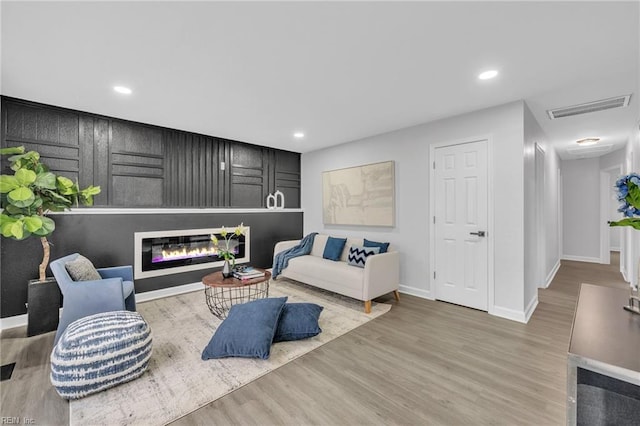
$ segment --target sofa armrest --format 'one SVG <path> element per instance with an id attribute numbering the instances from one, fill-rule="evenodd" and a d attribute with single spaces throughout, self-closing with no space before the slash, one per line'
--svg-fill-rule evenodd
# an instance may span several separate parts
<path id="1" fill-rule="evenodd" d="M 364 277 L 363 300 L 370 300 L 377 297 L 398 289 L 400 276 L 400 256 L 399 252 L 396 251 L 370 256 L 366 260 L 364 271 Z"/>
<path id="2" fill-rule="evenodd" d="M 282 251 L 286 250 L 295 246 L 299 244 L 301 240 L 289 240 L 285 241 L 277 242 L 274 248 L 274 259 L 276 254 Z"/>

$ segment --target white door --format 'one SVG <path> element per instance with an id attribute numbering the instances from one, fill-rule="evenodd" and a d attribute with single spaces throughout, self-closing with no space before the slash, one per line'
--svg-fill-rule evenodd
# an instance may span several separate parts
<path id="1" fill-rule="evenodd" d="M 488 279 L 488 252 L 487 233 L 488 211 L 487 154 L 487 140 L 435 148 L 435 287 L 437 299 L 486 311 L 488 307 L 487 283 Z"/>

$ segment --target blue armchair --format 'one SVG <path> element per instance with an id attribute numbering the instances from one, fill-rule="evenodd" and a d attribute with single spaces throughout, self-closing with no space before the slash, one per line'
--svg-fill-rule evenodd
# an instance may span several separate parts
<path id="1" fill-rule="evenodd" d="M 78 319 L 98 313 L 123 310 L 136 311 L 132 266 L 124 266 L 96 269 L 103 279 L 91 281 L 74 281 L 65 268 L 66 263 L 77 258 L 80 254 L 74 253 L 51 262 L 50 267 L 64 297 L 62 314 L 55 337 L 54 346 L 69 324 Z"/>

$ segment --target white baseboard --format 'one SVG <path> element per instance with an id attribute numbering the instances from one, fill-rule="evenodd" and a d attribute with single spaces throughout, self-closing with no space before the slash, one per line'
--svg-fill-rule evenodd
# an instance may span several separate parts
<path id="1" fill-rule="evenodd" d="M 205 289 L 201 281 L 194 283 L 146 292 L 136 294 L 136 303 L 141 303 L 161 298 L 187 293 Z M 28 325 L 28 314 L 18 315 L 0 319 L 0 330 L 9 329 Z M 61 316 L 62 307 L 59 311 Z"/>
<path id="2" fill-rule="evenodd" d="M 0 319 L 0 330 L 4 330 L 18 327 L 27 325 L 28 315 L 26 314 L 21 314 Z"/>
<path id="3" fill-rule="evenodd" d="M 528 323 L 536 308 L 537 308 L 538 302 L 538 298 L 537 291 L 534 297 L 529 304 L 525 310 L 525 323 Z"/>
<path id="4" fill-rule="evenodd" d="M 619 252 L 621 251 L 621 248 L 619 247 L 610 247 L 610 251 Z"/>
<path id="5" fill-rule="evenodd" d="M 580 256 L 566 255 L 562 255 L 561 259 L 564 260 L 576 261 L 592 263 L 596 263 L 600 264 L 602 260 L 598 257 L 588 257 Z"/>
<path id="6" fill-rule="evenodd" d="M 414 296 L 431 300 L 436 300 L 431 296 L 431 292 L 427 290 L 417 288 L 404 285 L 401 284 L 399 287 L 399 291 L 402 293 L 407 294 Z"/>
<path id="7" fill-rule="evenodd" d="M 501 307 L 497 306 L 494 306 L 489 309 L 489 314 L 503 318 L 523 323 L 527 323 L 527 319 L 524 311 L 520 311 L 508 308 Z"/>
<path id="8" fill-rule="evenodd" d="M 204 290 L 204 285 L 200 282 L 196 282 L 194 283 L 188 284 L 156 290 L 142 293 L 136 294 L 136 303 L 140 303 L 149 301 L 161 298 L 168 297 L 191 292 L 200 290 Z"/>
<path id="9" fill-rule="evenodd" d="M 621 266 L 621 270 L 620 271 L 622 275 L 625 282 L 630 282 L 630 280 L 627 274 L 627 271 L 625 267 L 623 266 Z"/>
<path id="10" fill-rule="evenodd" d="M 548 288 L 551 283 L 553 280 L 561 265 L 561 262 L 559 258 L 558 260 L 552 269 L 549 273 L 546 278 L 546 280 L 542 288 Z"/>

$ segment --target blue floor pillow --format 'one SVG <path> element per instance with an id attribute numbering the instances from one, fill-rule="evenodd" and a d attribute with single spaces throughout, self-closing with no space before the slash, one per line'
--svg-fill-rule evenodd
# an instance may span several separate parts
<path id="1" fill-rule="evenodd" d="M 230 357 L 238 357 L 268 359 L 270 355 L 270 350 L 281 313 L 288 297 L 267 298 L 232 306 L 227 317 L 220 325 L 203 351 L 201 356 L 202 360 Z"/>
<path id="2" fill-rule="evenodd" d="M 287 303 L 284 306 L 273 341 L 275 342 L 299 340 L 304 339 L 318 335 L 322 331 L 318 324 L 318 319 L 324 307 L 311 303 Z"/>

